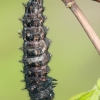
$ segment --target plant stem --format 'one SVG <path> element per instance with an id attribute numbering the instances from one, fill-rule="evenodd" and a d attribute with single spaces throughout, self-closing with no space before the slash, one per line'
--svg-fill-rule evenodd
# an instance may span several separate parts
<path id="1" fill-rule="evenodd" d="M 75 2 L 74 0 L 62 0 L 68 9 L 69 8 L 71 10 L 78 20 L 83 28 L 90 39 L 92 43 L 96 49 L 100 56 L 100 39 L 99 38 L 89 23 L 84 15 L 81 10 Z"/>

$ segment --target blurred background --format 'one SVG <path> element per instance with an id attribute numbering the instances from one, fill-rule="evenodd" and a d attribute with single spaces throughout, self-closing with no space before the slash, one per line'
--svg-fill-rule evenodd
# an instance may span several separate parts
<path id="1" fill-rule="evenodd" d="M 48 33 L 47 37 L 53 41 L 49 49 L 49 52 L 53 55 L 52 59 L 49 64 L 51 71 L 49 75 L 58 80 L 58 84 L 56 88 L 54 89 L 55 93 L 55 97 L 54 100 L 67 100 L 72 96 L 81 92 L 84 92 L 90 90 L 95 84 L 98 78 L 100 78 L 100 57 L 84 31 L 75 17 L 69 9 L 67 9 L 61 0 L 44 0 L 44 7 L 46 7 L 46 9 L 44 13 L 48 18 L 44 24 L 46 26 L 50 29 Z M 22 17 L 24 13 L 24 7 L 22 6 L 22 2 L 27 3 L 27 0 L 0 0 L 0 100 L 30 100 L 28 94 L 27 90 L 22 91 L 24 90 L 21 89 L 25 87 L 25 83 L 19 82 L 24 79 L 24 78 L 23 74 L 19 71 L 23 69 L 23 64 L 19 63 L 18 61 L 22 59 L 22 55 L 23 55 L 22 51 L 18 50 L 18 48 L 22 46 L 23 40 L 19 38 L 18 33 L 17 35 L 18 30 L 22 30 L 22 25 L 20 21 L 18 19 Z M 84 13 L 92 26 L 100 38 L 100 13 L 98 13 L 100 9 L 100 4 L 92 1 L 90 0 L 76 0 L 77 3 Z"/>

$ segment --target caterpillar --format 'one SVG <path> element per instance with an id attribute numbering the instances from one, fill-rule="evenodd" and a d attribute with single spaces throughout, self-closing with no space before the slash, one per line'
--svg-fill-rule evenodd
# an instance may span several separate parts
<path id="1" fill-rule="evenodd" d="M 23 4 L 25 8 L 25 13 L 23 17 L 19 20 L 22 22 L 23 26 L 23 28 L 22 33 L 19 33 L 21 37 L 22 37 L 24 42 L 23 43 L 23 47 L 19 48 L 19 49 L 23 51 L 23 57 L 21 61 L 24 65 L 22 73 L 24 73 L 24 80 L 21 82 L 25 82 L 25 86 L 26 85 L 24 89 L 27 89 L 31 100 L 53 100 L 55 94 L 53 88 L 57 86 L 56 85 L 55 81 L 57 81 L 57 80 L 53 78 L 48 76 L 49 71 L 50 73 L 50 69 L 48 65 L 48 64 L 51 58 L 51 54 L 48 51 L 49 45 L 50 47 L 51 40 L 46 37 L 48 30 L 48 28 L 43 25 L 44 21 L 48 18 L 44 16 L 43 13 L 45 9 L 43 6 L 43 0 L 29 0 L 27 4 Z"/>

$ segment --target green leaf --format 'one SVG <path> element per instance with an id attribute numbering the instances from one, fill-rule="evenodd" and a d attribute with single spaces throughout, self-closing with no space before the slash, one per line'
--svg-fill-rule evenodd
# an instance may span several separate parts
<path id="1" fill-rule="evenodd" d="M 78 98 L 87 92 L 83 92 L 81 93 L 80 93 L 76 95 L 75 95 L 68 100 L 77 100 L 77 98 Z"/>
<path id="2" fill-rule="evenodd" d="M 83 92 L 74 96 L 68 100 L 100 100 L 100 77 L 97 81 L 96 85 L 93 87 L 93 89 L 87 92 Z"/>
<path id="3" fill-rule="evenodd" d="M 96 86 L 97 84 L 98 89 L 100 89 L 100 77 L 97 81 Z"/>
<path id="4" fill-rule="evenodd" d="M 93 94 L 95 91 L 96 90 L 92 90 L 88 92 L 85 93 L 87 94 L 84 94 L 79 98 L 76 100 L 90 100 L 90 98 Z M 95 100 L 95 99 L 94 98 L 94 100 Z"/>
<path id="5" fill-rule="evenodd" d="M 100 90 L 97 89 L 91 97 L 91 100 L 99 100 L 100 92 Z"/>
<path id="6" fill-rule="evenodd" d="M 84 92 L 83 92 L 74 96 L 68 100 L 90 100 L 90 96 L 92 96 L 95 90 L 90 90 L 92 91 Z"/>

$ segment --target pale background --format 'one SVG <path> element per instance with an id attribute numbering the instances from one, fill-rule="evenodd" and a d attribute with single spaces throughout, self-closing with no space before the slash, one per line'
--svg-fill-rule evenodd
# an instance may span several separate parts
<path id="1" fill-rule="evenodd" d="M 56 88 L 54 89 L 55 93 L 55 99 L 53 100 L 67 100 L 72 96 L 81 92 L 90 90 L 95 84 L 97 79 L 100 77 L 100 57 L 84 31 L 80 25 L 75 17 L 69 9 L 66 9 L 65 5 L 63 4 L 61 0 L 44 0 L 44 5 L 46 9 L 44 13 L 48 18 L 45 23 L 45 26 L 49 27 L 50 29 L 48 33 L 47 37 L 53 41 L 51 45 L 49 50 L 52 54 L 53 56 L 51 61 L 49 64 L 51 71 L 49 75 L 57 79 L 58 80 L 58 84 Z M 23 40 L 18 37 L 17 31 L 21 29 L 22 29 L 22 25 L 20 21 L 18 21 L 18 18 L 22 17 L 24 13 L 24 8 L 21 4 L 22 2 L 26 3 L 28 1 L 26 0 L 0 0 L 0 100 L 30 100 L 27 91 L 23 91 L 20 89 L 24 88 L 25 84 L 20 82 L 24 78 L 22 73 L 19 71 L 22 70 L 23 65 L 18 62 L 22 57 L 23 53 L 17 49 L 21 47 Z M 76 1 L 85 14 L 94 29 L 98 34 L 99 38 L 100 36 L 100 4 L 92 1 L 90 0 L 76 0 Z"/>

